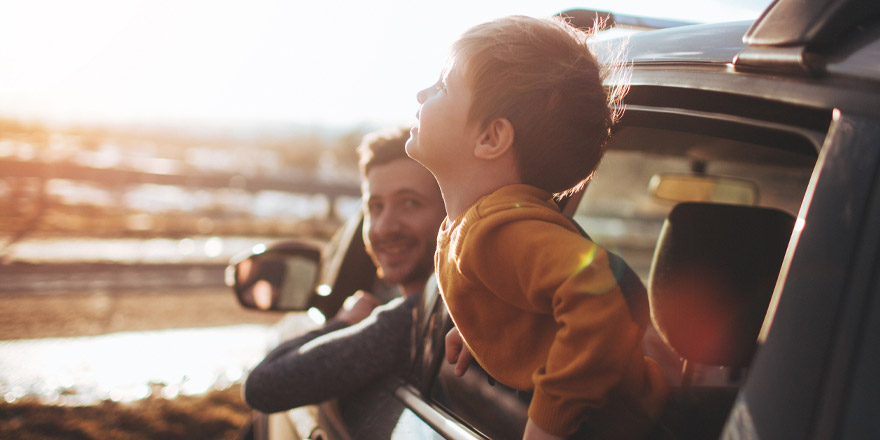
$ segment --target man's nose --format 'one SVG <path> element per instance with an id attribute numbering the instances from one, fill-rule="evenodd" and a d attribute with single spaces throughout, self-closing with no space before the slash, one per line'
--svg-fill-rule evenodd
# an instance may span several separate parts
<path id="1" fill-rule="evenodd" d="M 394 209 L 389 207 L 383 210 L 377 217 L 373 219 L 373 228 L 376 233 L 382 235 L 397 232 L 400 228 L 401 225 L 399 217 L 395 212 Z"/>

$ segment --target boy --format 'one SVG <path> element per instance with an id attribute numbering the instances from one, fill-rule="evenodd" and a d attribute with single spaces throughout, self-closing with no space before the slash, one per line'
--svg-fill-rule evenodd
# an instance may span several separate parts
<path id="1" fill-rule="evenodd" d="M 553 201 L 553 194 L 568 194 L 581 188 L 598 165 L 615 119 L 597 62 L 586 46 L 586 34 L 559 20 L 513 16 L 469 28 L 454 44 L 438 83 L 418 93 L 420 124 L 412 129 L 406 152 L 435 174 L 448 212 L 439 232 L 435 266 L 444 300 L 465 344 L 461 357 L 470 353 L 494 378 L 516 389 L 533 390 L 524 438 L 558 438 L 573 434 L 582 422 L 592 438 L 637 438 L 647 434 L 659 417 L 669 388 L 658 365 L 644 356 L 640 345 L 647 320 L 645 291 L 636 277 L 618 277 L 625 264 L 584 237 Z"/>

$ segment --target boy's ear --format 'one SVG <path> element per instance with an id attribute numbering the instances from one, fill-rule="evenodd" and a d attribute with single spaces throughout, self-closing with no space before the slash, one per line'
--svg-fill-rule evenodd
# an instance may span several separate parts
<path id="1" fill-rule="evenodd" d="M 505 118 L 498 118 L 489 122 L 484 130 L 481 132 L 474 150 L 474 157 L 482 159 L 495 159 L 503 155 L 511 149 L 514 138 L 514 129 L 510 121 Z"/>

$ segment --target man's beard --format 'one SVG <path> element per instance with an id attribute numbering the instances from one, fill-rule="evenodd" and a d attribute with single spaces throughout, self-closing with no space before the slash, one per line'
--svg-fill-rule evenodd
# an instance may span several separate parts
<path id="1" fill-rule="evenodd" d="M 426 281 L 434 271 L 434 259 L 435 247 L 426 246 L 425 251 L 422 256 L 409 272 L 405 274 L 403 278 L 394 284 L 404 285 L 420 281 Z M 385 280 L 385 277 L 380 260 L 376 257 L 368 245 L 367 252 L 376 267 L 376 274 L 379 279 Z"/>
<path id="2" fill-rule="evenodd" d="M 424 283 L 434 271 L 434 250 L 429 247 L 428 250 L 427 255 L 424 255 L 408 274 L 404 278 L 404 280 L 399 284 L 407 284 L 419 281 Z"/>

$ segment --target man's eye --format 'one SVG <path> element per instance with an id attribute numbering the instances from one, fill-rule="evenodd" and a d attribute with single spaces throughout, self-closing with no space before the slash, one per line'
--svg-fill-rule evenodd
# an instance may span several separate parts
<path id="1" fill-rule="evenodd" d="M 383 205 L 381 204 L 375 203 L 371 203 L 368 205 L 368 209 L 371 214 L 375 214 L 381 212 L 382 208 L 383 210 Z"/>
<path id="2" fill-rule="evenodd" d="M 403 201 L 404 206 L 407 208 L 413 208 L 421 206 L 421 202 L 415 199 L 407 199 Z"/>

